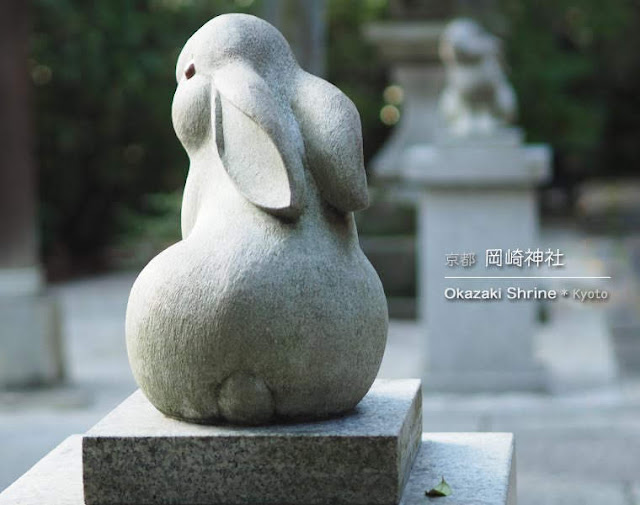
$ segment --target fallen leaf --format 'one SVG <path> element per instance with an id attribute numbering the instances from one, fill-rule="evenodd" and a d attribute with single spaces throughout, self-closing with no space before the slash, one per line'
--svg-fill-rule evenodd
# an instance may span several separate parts
<path id="1" fill-rule="evenodd" d="M 440 497 L 449 496 L 452 492 L 451 488 L 445 480 L 443 476 L 441 482 L 433 488 L 425 492 L 425 495 L 431 497 Z"/>

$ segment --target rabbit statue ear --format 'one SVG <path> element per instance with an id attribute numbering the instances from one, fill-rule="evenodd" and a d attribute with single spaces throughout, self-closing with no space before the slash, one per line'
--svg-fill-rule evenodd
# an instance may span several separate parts
<path id="1" fill-rule="evenodd" d="M 332 84 L 305 72 L 300 79 L 294 102 L 294 110 L 300 124 L 305 141 L 310 170 L 325 201 L 335 208 L 345 213 L 363 209 L 368 206 L 368 189 L 364 166 L 361 125 L 359 114 L 351 100 Z"/>
<path id="2" fill-rule="evenodd" d="M 216 146 L 224 168 L 238 189 L 250 202 L 272 214 L 289 218 L 296 218 L 301 214 L 304 196 L 303 142 L 295 121 L 288 121 L 288 115 L 263 79 L 247 65 L 235 63 L 217 70 L 213 79 L 213 90 L 212 119 Z"/>

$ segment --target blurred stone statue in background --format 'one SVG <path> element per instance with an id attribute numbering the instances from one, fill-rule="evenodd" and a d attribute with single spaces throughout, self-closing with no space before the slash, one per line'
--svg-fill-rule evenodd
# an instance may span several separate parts
<path id="1" fill-rule="evenodd" d="M 441 112 L 452 134 L 459 136 L 476 135 L 492 135 L 514 120 L 516 113 L 516 98 L 513 90 L 506 77 L 501 64 L 501 41 L 471 19 L 461 18 L 453 21 L 447 26 L 441 38 L 439 52 L 446 69 L 446 86 L 441 96 L 440 104 Z"/>

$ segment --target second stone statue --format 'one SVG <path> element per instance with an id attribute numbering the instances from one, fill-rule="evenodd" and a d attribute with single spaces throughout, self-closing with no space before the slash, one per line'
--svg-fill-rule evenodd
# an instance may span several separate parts
<path id="1" fill-rule="evenodd" d="M 256 424 L 327 417 L 352 410 L 368 391 L 377 374 L 386 344 L 388 320 L 386 301 L 379 278 L 360 248 L 352 211 L 367 207 L 368 197 L 363 163 L 360 118 L 354 105 L 338 88 L 300 69 L 285 39 L 275 28 L 257 17 L 230 13 L 210 20 L 188 40 L 178 59 L 176 74 L 178 83 L 172 107 L 173 126 L 191 160 L 182 205 L 182 240 L 159 254 L 142 270 L 131 291 L 127 312 L 126 331 L 130 363 L 137 382 L 150 401 L 166 415 L 191 422 Z"/>

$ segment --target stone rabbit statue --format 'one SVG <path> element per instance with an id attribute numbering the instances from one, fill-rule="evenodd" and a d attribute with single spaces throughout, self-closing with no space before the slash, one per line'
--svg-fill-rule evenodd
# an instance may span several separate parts
<path id="1" fill-rule="evenodd" d="M 189 39 L 177 60 L 177 85 L 172 108 L 173 126 L 191 161 L 182 204 L 182 240 L 159 254 L 143 269 L 132 288 L 127 309 L 126 334 L 130 363 L 137 382 L 152 404 L 166 415 L 191 422 L 257 424 L 287 420 L 320 418 L 352 410 L 367 392 L 376 377 L 386 344 L 388 317 L 386 302 L 379 278 L 360 248 L 352 211 L 367 207 L 368 199 L 359 115 L 353 103 L 336 87 L 300 69 L 285 39 L 274 27 L 257 17 L 230 13 L 210 20 Z"/>
<path id="2" fill-rule="evenodd" d="M 448 24 L 441 38 L 439 50 L 446 69 L 446 85 L 440 100 L 440 109 L 453 134 L 457 135 L 492 134 L 513 120 L 516 112 L 516 101 L 515 94 L 501 67 L 501 45 L 500 40 L 487 32 L 473 20 L 464 18 L 455 20 Z"/>

